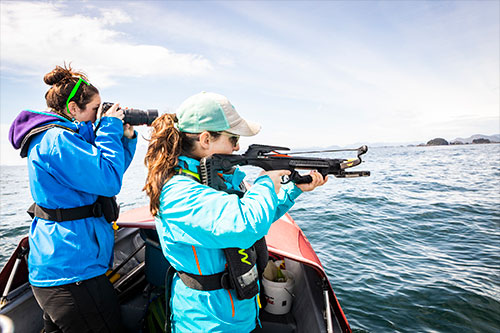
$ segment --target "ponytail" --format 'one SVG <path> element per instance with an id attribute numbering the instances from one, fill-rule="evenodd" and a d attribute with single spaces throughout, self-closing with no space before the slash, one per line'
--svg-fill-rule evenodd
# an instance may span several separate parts
<path id="1" fill-rule="evenodd" d="M 178 164 L 178 158 L 181 154 L 193 157 L 192 153 L 196 147 L 196 143 L 199 139 L 197 133 L 189 133 L 179 131 L 175 126 L 178 120 L 175 114 L 164 114 L 156 119 L 151 125 L 152 129 L 151 137 L 144 161 L 148 171 L 145 185 L 143 189 L 150 198 L 150 212 L 154 217 L 159 213 L 160 197 L 162 189 L 166 182 L 170 180 L 175 173 L 175 169 Z M 210 135 L 215 138 L 219 137 L 221 133 L 209 131 Z"/>
<path id="2" fill-rule="evenodd" d="M 181 132 L 173 126 L 177 119 L 175 114 L 164 114 L 156 119 L 151 125 L 152 129 L 151 137 L 145 158 L 145 164 L 148 170 L 148 174 L 146 179 L 146 183 L 143 189 L 150 198 L 150 211 L 154 217 L 158 214 L 160 197 L 163 185 L 174 175 L 174 168 L 178 163 L 178 159 L 182 150 L 182 141 Z"/>

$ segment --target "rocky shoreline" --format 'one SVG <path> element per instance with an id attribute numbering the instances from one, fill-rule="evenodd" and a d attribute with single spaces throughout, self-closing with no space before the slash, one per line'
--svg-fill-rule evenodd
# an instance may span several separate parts
<path id="1" fill-rule="evenodd" d="M 426 143 L 419 144 L 418 146 L 429 146 L 452 145 L 458 145 L 479 144 L 500 143 L 499 135 L 490 136 L 474 135 L 467 139 L 457 139 L 450 141 L 450 142 L 443 138 L 435 138 L 430 140 Z"/>

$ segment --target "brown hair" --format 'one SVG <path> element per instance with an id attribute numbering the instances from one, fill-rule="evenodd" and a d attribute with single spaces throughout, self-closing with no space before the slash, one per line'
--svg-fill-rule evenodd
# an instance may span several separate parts
<path id="1" fill-rule="evenodd" d="M 69 96 L 80 78 L 88 82 L 87 76 L 82 72 L 74 71 L 69 64 L 66 68 L 66 63 L 64 67 L 56 66 L 55 69 L 45 75 L 44 80 L 45 83 L 52 86 L 45 95 L 47 106 L 57 113 L 67 118 L 70 117 L 66 109 L 66 103 Z M 83 109 L 99 91 L 92 84 L 88 85 L 82 82 L 71 101 L 73 101 L 77 104 L 79 108 Z"/>
<path id="2" fill-rule="evenodd" d="M 152 123 L 152 132 L 144 162 L 148 170 L 146 179 L 146 183 L 143 189 L 150 198 L 150 211 L 153 216 L 157 215 L 159 211 L 160 197 L 162 189 L 165 184 L 175 173 L 175 169 L 178 164 L 178 158 L 181 154 L 190 156 L 195 147 L 195 142 L 200 138 L 191 136 L 187 133 L 179 131 L 175 126 L 177 119 L 176 114 L 163 114 Z M 209 132 L 212 137 L 216 138 L 220 136 L 220 133 L 214 132 Z"/>

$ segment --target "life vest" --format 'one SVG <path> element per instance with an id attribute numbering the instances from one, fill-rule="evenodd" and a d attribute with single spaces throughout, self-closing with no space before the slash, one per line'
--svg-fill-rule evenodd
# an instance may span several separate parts
<path id="1" fill-rule="evenodd" d="M 268 260 L 268 252 L 265 237 L 263 237 L 247 249 L 235 248 L 227 248 L 223 249 L 226 259 L 226 269 L 222 272 L 210 275 L 200 275 L 184 272 L 177 272 L 180 278 L 185 285 L 193 289 L 200 290 L 234 289 L 238 299 L 251 299 L 256 296 L 259 292 L 258 280 L 262 275 Z M 191 171 L 180 167 L 177 170 L 177 174 L 188 177 L 200 183 L 200 175 Z M 241 191 L 221 189 L 231 194 L 236 194 L 241 198 L 246 190 L 244 184 L 240 184 Z"/>

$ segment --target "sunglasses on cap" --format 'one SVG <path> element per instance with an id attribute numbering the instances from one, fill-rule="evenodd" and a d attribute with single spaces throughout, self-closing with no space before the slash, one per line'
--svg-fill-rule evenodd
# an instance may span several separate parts
<path id="1" fill-rule="evenodd" d="M 231 142 L 234 147 L 236 147 L 238 144 L 240 137 L 240 135 L 235 135 L 237 134 L 230 133 L 226 131 L 221 131 L 220 134 L 228 137 L 230 142 Z"/>

